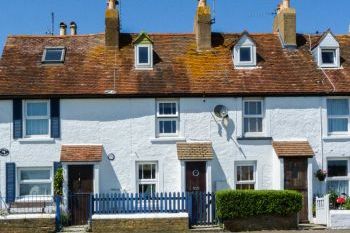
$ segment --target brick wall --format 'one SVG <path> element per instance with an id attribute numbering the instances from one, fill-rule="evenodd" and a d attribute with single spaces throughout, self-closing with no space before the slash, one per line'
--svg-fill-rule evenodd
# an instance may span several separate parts
<path id="1" fill-rule="evenodd" d="M 0 222 L 0 232 L 13 233 L 51 233 L 55 232 L 55 219 L 53 218 L 35 218 L 33 219 L 1 219 Z"/>
<path id="2" fill-rule="evenodd" d="M 105 233 L 111 232 L 115 233 L 124 232 L 132 233 L 141 232 L 145 233 L 152 232 L 168 232 L 166 233 L 188 232 L 188 218 L 147 218 L 143 219 L 93 219 L 92 224 L 92 232 Z"/>

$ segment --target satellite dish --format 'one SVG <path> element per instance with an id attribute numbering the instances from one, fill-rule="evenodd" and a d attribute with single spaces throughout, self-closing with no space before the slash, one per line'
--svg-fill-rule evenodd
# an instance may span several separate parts
<path id="1" fill-rule="evenodd" d="M 216 105 L 214 109 L 214 113 L 217 117 L 221 118 L 225 118 L 228 117 L 228 110 L 226 106 L 222 105 L 218 105 L 217 106 Z"/>

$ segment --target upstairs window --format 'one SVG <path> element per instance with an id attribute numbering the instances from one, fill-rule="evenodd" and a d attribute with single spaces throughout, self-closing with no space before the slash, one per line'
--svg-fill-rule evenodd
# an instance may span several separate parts
<path id="1" fill-rule="evenodd" d="M 263 132 L 263 101 L 261 100 L 246 100 L 244 101 L 243 112 L 243 121 L 244 127 L 243 125 L 245 137 L 246 136 L 252 136 L 260 134 Z"/>
<path id="2" fill-rule="evenodd" d="M 336 50 L 334 49 L 322 49 L 321 52 L 322 65 L 333 65 L 331 66 L 335 65 L 336 61 Z"/>
<path id="3" fill-rule="evenodd" d="M 234 47 L 233 52 L 233 59 L 235 67 L 238 68 L 255 67 L 257 58 L 256 51 L 256 45 L 252 38 L 251 38 L 247 32 L 244 32 L 238 40 Z"/>
<path id="4" fill-rule="evenodd" d="M 165 136 L 176 136 L 178 135 L 179 127 L 179 119 L 178 102 L 176 101 L 158 101 L 157 104 L 157 135 L 158 137 Z"/>
<path id="5" fill-rule="evenodd" d="M 327 102 L 327 106 L 328 128 L 328 133 L 331 134 L 347 134 L 349 130 L 349 100 L 347 99 L 328 99 Z"/>
<path id="6" fill-rule="evenodd" d="M 252 60 L 252 47 L 241 47 L 239 50 L 240 63 L 241 62 L 251 62 Z"/>
<path id="7" fill-rule="evenodd" d="M 135 39 L 134 43 L 135 49 L 135 68 L 139 70 L 148 70 L 153 69 L 153 43 L 149 36 L 145 33 L 143 32 Z"/>
<path id="8" fill-rule="evenodd" d="M 53 64 L 62 63 L 64 62 L 65 54 L 65 48 L 63 47 L 54 47 L 52 48 L 45 48 L 42 59 L 43 64 L 44 63 Z"/>
<path id="9" fill-rule="evenodd" d="M 25 136 L 28 137 L 33 137 L 37 136 L 40 137 L 45 136 L 49 136 L 50 134 L 49 130 L 50 116 L 49 101 L 35 101 L 29 100 L 31 101 L 25 101 L 24 110 L 24 117 L 25 115 L 24 124 L 24 128 Z"/>

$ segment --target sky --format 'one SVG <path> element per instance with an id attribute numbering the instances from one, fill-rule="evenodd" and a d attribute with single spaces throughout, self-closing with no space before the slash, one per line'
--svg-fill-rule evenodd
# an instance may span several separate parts
<path id="1" fill-rule="evenodd" d="M 107 0 L 0 0 L 0 55 L 8 35 L 29 34 L 44 34 L 51 31 L 51 12 L 55 13 L 55 35 L 59 30 L 59 23 L 63 21 L 68 25 L 72 20 L 78 24 L 78 34 L 84 34 L 104 32 L 104 14 Z M 138 32 L 142 31 L 151 32 L 193 32 L 193 20 L 198 0 L 121 0 L 121 20 L 122 32 Z M 215 23 L 212 31 L 221 32 L 241 32 L 245 30 L 251 32 L 272 32 L 273 13 L 280 0 L 216 0 L 215 9 Z M 311 33 L 322 32 L 330 28 L 337 34 L 345 34 L 349 32 L 350 16 L 350 0 L 290 0 L 297 11 L 297 31 L 301 33 Z M 215 0 L 207 0 L 213 9 Z"/>

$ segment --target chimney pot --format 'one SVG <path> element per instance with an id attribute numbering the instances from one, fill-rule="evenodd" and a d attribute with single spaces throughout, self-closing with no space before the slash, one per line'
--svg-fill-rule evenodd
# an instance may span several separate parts
<path id="1" fill-rule="evenodd" d="M 77 35 L 77 25 L 73 20 L 70 24 L 70 31 L 71 35 Z"/>
<path id="2" fill-rule="evenodd" d="M 66 35 L 66 33 L 67 25 L 63 22 L 61 22 L 60 25 L 60 36 L 62 36 Z"/>

